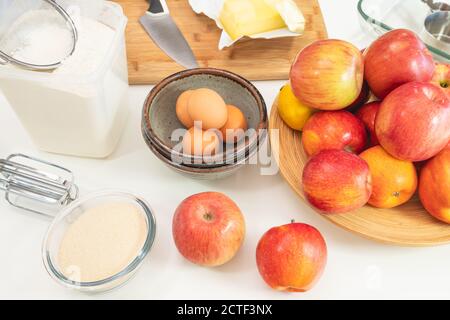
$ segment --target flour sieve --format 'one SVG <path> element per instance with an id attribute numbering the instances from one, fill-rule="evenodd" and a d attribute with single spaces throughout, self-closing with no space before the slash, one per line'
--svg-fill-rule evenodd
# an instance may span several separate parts
<path id="1" fill-rule="evenodd" d="M 10 63 L 26 69 L 43 71 L 55 69 L 61 65 L 63 61 L 72 55 L 75 50 L 76 44 L 78 40 L 78 34 L 76 26 L 71 17 L 65 9 L 54 0 L 0 0 L 0 65 L 5 65 Z M 55 34 L 60 35 L 64 41 L 56 41 Z"/>
<path id="2" fill-rule="evenodd" d="M 8 203 L 21 209 L 47 216 L 53 217 L 65 206 L 70 203 L 78 197 L 78 188 L 74 181 L 74 177 L 71 171 L 63 167 L 36 158 L 21 154 L 14 154 L 4 159 L 0 159 L 0 190 L 5 191 L 5 198 Z"/>

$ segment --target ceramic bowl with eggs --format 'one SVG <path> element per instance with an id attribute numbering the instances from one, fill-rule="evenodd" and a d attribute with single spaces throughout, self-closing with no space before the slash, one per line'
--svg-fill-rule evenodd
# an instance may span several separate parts
<path id="1" fill-rule="evenodd" d="M 228 71 L 210 68 L 197 68 L 183 71 L 172 75 L 163 80 L 152 89 L 144 104 L 142 116 L 142 134 L 150 150 L 164 163 L 176 171 L 196 178 L 207 179 L 215 179 L 227 176 L 237 171 L 252 156 L 258 151 L 260 145 L 265 141 L 267 134 L 267 110 L 264 100 L 258 90 L 248 80 Z"/>

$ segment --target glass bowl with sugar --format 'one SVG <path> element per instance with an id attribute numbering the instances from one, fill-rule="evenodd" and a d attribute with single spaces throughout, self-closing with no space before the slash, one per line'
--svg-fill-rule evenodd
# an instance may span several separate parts
<path id="1" fill-rule="evenodd" d="M 44 264 L 51 277 L 57 282 L 65 287 L 85 292 L 94 293 L 108 291 L 125 283 L 134 275 L 141 265 L 152 246 L 156 235 L 156 225 L 153 212 L 145 201 L 131 194 L 117 191 L 102 191 L 73 202 L 59 213 L 50 226 L 44 239 L 42 250 Z"/>

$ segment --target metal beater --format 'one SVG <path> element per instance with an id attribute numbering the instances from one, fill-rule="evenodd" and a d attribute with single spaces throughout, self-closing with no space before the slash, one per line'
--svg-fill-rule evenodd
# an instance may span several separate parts
<path id="1" fill-rule="evenodd" d="M 64 206 L 77 199 L 79 192 L 77 185 L 74 182 L 74 175 L 70 170 L 52 163 L 22 154 L 13 154 L 5 159 L 0 159 L 0 190 L 4 190 L 6 201 L 15 207 L 46 216 L 53 217 Z"/>

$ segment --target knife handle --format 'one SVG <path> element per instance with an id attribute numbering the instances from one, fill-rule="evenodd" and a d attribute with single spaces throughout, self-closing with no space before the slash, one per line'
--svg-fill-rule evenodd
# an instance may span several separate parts
<path id="1" fill-rule="evenodd" d="M 169 10 L 165 0 L 150 0 L 150 7 L 148 11 L 150 13 L 156 15 L 165 14 L 169 14 Z"/>

